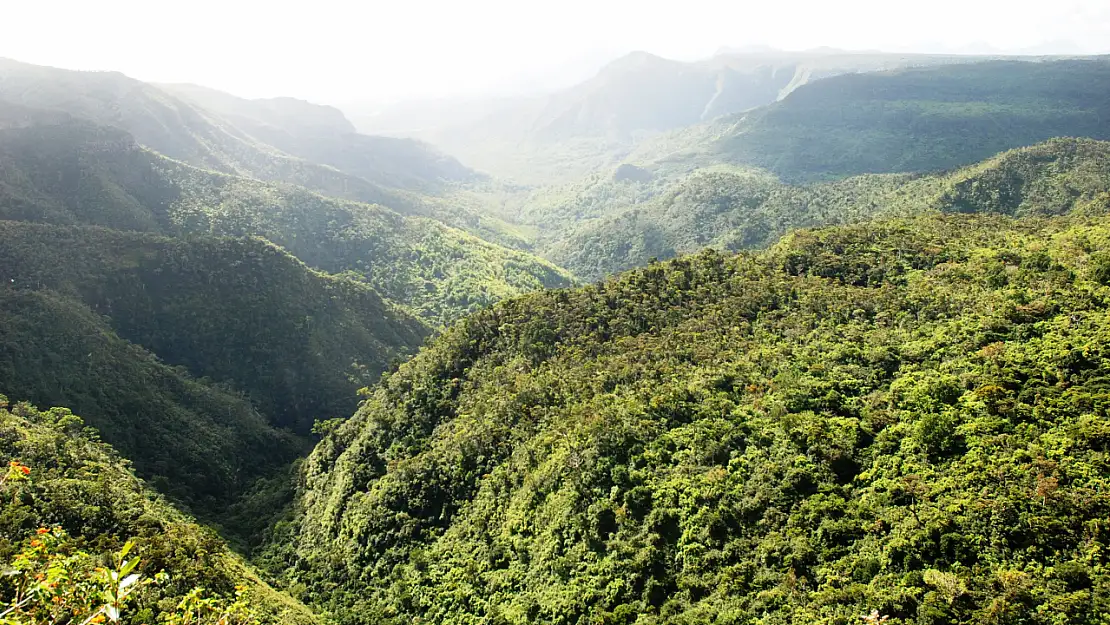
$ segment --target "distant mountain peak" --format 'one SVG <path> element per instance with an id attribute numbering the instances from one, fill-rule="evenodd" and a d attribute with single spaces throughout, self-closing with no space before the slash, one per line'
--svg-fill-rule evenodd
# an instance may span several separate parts
<path id="1" fill-rule="evenodd" d="M 650 66 L 654 66 L 671 64 L 676 62 L 654 54 L 644 51 L 633 51 L 611 62 L 600 71 L 603 74 L 615 71 L 626 71 L 632 69 L 638 69 Z"/>
<path id="2" fill-rule="evenodd" d="M 195 103 L 224 117 L 237 121 L 249 119 L 296 132 L 335 134 L 350 134 L 355 132 L 355 128 L 340 110 L 332 106 L 318 104 L 292 97 L 278 97 L 258 99 L 248 99 L 208 87 L 186 83 L 156 85 L 161 89 Z"/>

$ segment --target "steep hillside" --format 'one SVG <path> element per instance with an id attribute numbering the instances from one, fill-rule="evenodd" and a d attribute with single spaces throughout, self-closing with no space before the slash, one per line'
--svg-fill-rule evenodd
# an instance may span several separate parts
<path id="1" fill-rule="evenodd" d="M 547 234 L 540 248 L 551 260 L 585 278 L 599 278 L 614 272 L 646 264 L 652 258 L 668 258 L 710 246 L 731 250 L 766 247 L 794 228 L 857 222 L 879 215 L 912 214 L 931 211 L 999 213 L 1016 216 L 1045 216 L 1071 213 L 1104 214 L 1110 210 L 1110 143 L 1078 139 L 1057 139 L 1030 147 L 1009 151 L 980 163 L 950 173 L 923 176 L 897 175 L 863 175 L 836 182 L 806 186 L 791 186 L 759 172 L 717 168 L 641 182 L 600 177 L 560 195 L 536 198 L 523 219 L 538 221 Z"/>
<path id="2" fill-rule="evenodd" d="M 429 140 L 474 166 L 530 184 L 566 181 L 614 163 L 645 137 L 776 102 L 799 87 L 827 76 L 917 66 L 975 62 L 985 57 L 870 53 L 829 50 L 790 52 L 769 50 L 760 52 L 728 53 L 697 62 L 678 62 L 639 51 L 617 60 L 583 83 L 545 96 L 471 104 L 464 102 L 427 108 L 407 103 L 371 116 L 351 110 L 364 132 L 390 132 Z"/>
<path id="3" fill-rule="evenodd" d="M 77 300 L 46 290 L 21 290 L 6 280 L 0 287 L 0 384 L 7 392 L 42 405 L 66 405 L 80 411 L 102 437 L 132 460 L 137 471 L 161 492 L 188 504 L 197 513 L 218 513 L 257 479 L 269 475 L 299 456 L 307 444 L 271 426 L 249 401 L 234 390 L 198 380 L 183 369 L 167 365 L 150 352 L 119 337 L 103 316 Z"/>
<path id="4" fill-rule="evenodd" d="M 183 240 L 89 228 L 55 227 L 0 221 L 0 279 L 11 292 L 48 291 L 71 298 L 101 315 L 118 335 L 152 352 L 168 364 L 182 366 L 196 376 L 212 379 L 242 391 L 273 426 L 308 435 L 315 420 L 348 415 L 357 406 L 356 390 L 373 383 L 392 362 L 416 350 L 430 330 L 422 323 L 386 303 L 366 285 L 314 272 L 276 246 L 259 239 L 192 238 Z M 8 384 L 9 391 L 32 398 L 35 389 Z M 68 397 L 48 397 L 52 404 L 75 405 Z M 82 411 L 92 419 L 99 412 L 82 406 Z M 121 445 L 130 456 L 136 452 Z"/>
<path id="5" fill-rule="evenodd" d="M 337 611 L 341 622 L 425 623 L 849 623 L 869 614 L 888 623 L 1099 623 L 1109 608 L 1110 578 L 1103 521 L 1110 512 L 1105 416 L 1110 376 L 1110 230 L 1104 220 L 1011 221 L 997 216 L 937 216 L 798 233 L 764 254 L 727 257 L 712 252 L 650 267 L 585 289 L 537 294 L 502 303 L 459 324 L 383 383 L 354 417 L 321 443 L 306 464 L 299 530 L 286 574 L 307 599 Z"/>
<path id="6" fill-rule="evenodd" d="M 209 170 L 268 181 L 295 184 L 332 196 L 387 205 L 397 210 L 409 210 L 419 206 L 419 200 L 370 181 L 358 174 L 341 171 L 325 164 L 305 160 L 267 143 L 212 111 L 205 109 L 156 87 L 114 72 L 79 72 L 32 65 L 0 58 L 0 98 L 22 106 L 68 113 L 80 119 L 121 129 L 132 135 L 138 143 L 170 158 Z M 290 124 L 277 131 L 278 136 L 292 128 L 311 127 L 310 123 Z"/>
<path id="7" fill-rule="evenodd" d="M 941 178 L 937 195 L 928 200 L 932 207 L 951 212 L 995 212 L 1019 217 L 1060 215 L 1069 213 L 1100 214 L 1110 211 L 1110 143 L 1101 141 L 1058 139 L 1034 146 L 1006 152 L 975 166 L 968 167 Z"/>
<path id="8" fill-rule="evenodd" d="M 479 176 L 451 157 L 438 152 L 429 145 L 413 140 L 359 134 L 338 109 L 288 98 L 248 100 L 195 85 L 163 85 L 162 88 L 219 115 L 253 138 L 293 156 L 329 166 L 386 187 L 417 191 L 438 192 L 445 183 L 472 181 Z"/>
<path id="9" fill-rule="evenodd" d="M 62 123 L 0 129 L 0 218 L 48 223 L 92 225 L 177 236 L 204 235 L 261 236 L 280 245 L 309 265 L 333 273 L 347 272 L 374 287 L 379 293 L 435 324 L 446 322 L 500 299 L 538 288 L 570 284 L 568 276 L 556 267 L 527 254 L 491 244 L 430 219 L 404 216 L 382 207 L 324 197 L 295 186 L 274 184 L 197 169 L 139 147 L 125 132 L 72 119 Z"/>
<path id="10" fill-rule="evenodd" d="M 199 85 L 184 83 L 171 84 L 154 84 L 158 88 L 190 101 L 204 109 L 213 112 L 238 127 L 262 128 L 266 127 L 296 135 L 309 136 L 333 136 L 350 134 L 356 132 L 355 128 L 339 109 L 330 106 L 314 104 L 306 101 L 286 97 L 257 99 L 247 99 Z"/>
<path id="11" fill-rule="evenodd" d="M 45 584 L 40 593 L 24 593 L 37 600 L 24 610 L 60 608 L 64 602 L 80 603 L 76 585 L 82 575 L 110 562 L 129 540 L 134 542 L 127 556 L 139 559 L 134 570 L 141 582 L 124 587 L 138 592 L 122 611 L 122 623 L 167 622 L 190 592 L 202 588 L 200 598 L 217 601 L 213 609 L 235 602 L 236 586 L 242 589 L 241 598 L 249 602 L 249 613 L 260 622 L 306 625 L 322 622 L 305 607 L 261 581 L 258 575 L 209 530 L 197 525 L 147 488 L 129 469 L 128 462 L 84 428 L 81 419 L 64 407 L 41 411 L 23 402 L 10 407 L 8 398 L 0 394 L 0 460 L 8 473 L 0 482 L 0 559 L 5 565 L 5 574 L 0 586 L 0 603 L 5 606 L 5 617 L 12 622 L 44 622 L 40 619 L 23 621 L 16 592 L 23 576 L 31 577 L 49 562 L 49 571 L 41 570 Z M 193 618 L 211 618 L 203 606 L 187 604 Z M 143 580 L 153 581 L 163 572 L 168 577 L 148 587 Z M 99 594 L 89 600 L 103 602 Z M 79 614 L 77 618 L 94 617 L 90 614 Z"/>
<path id="12" fill-rule="evenodd" d="M 996 62 L 913 69 L 835 77 L 799 88 L 783 101 L 743 117 L 725 118 L 714 123 L 724 136 L 710 145 L 692 145 L 690 151 L 711 157 L 764 168 L 788 180 L 814 180 L 868 173 L 936 171 L 968 164 L 1008 149 L 1029 145 L 1058 136 L 1079 136 L 1110 140 L 1110 128 L 1104 121 L 1110 113 L 1110 63 L 1104 59 L 1042 62 Z"/>

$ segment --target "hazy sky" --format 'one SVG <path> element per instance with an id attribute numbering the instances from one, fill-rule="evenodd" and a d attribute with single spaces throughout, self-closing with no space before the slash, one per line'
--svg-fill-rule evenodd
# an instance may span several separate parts
<path id="1" fill-rule="evenodd" d="M 688 60 L 708 56 L 721 47 L 763 44 L 792 50 L 828 46 L 856 49 L 966 51 L 1110 52 L 1110 0 L 678 0 L 670 2 L 643 0 L 396 0 L 283 2 L 279 0 L 195 0 L 164 6 L 153 0 L 0 0 L 0 56 L 74 69 L 114 69 L 144 80 L 200 83 L 248 97 L 289 95 L 321 102 L 429 97 L 529 88 L 567 82 L 589 75 L 604 61 L 635 49 Z"/>

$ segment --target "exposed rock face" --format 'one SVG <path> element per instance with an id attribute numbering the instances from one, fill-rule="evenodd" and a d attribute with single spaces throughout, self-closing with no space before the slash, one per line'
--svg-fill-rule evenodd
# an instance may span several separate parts
<path id="1" fill-rule="evenodd" d="M 614 181 L 628 181 L 645 183 L 652 181 L 653 177 L 651 172 L 643 168 L 627 163 L 619 166 L 614 173 L 613 177 Z"/>

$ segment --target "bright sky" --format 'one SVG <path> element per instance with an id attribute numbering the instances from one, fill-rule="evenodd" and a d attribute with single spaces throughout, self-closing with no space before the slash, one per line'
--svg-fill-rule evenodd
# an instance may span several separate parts
<path id="1" fill-rule="evenodd" d="M 691 59 L 709 56 L 720 47 L 764 44 L 790 50 L 826 46 L 854 49 L 965 51 L 1110 52 L 1110 0 L 584 0 L 393 0 L 284 2 L 280 0 L 197 0 L 168 4 L 150 0 L 0 0 L 0 57 L 75 69 L 112 69 L 148 81 L 200 83 L 247 97 L 287 95 L 323 102 L 471 95 L 568 83 L 589 75 L 607 60 L 636 49 L 672 58 Z"/>

